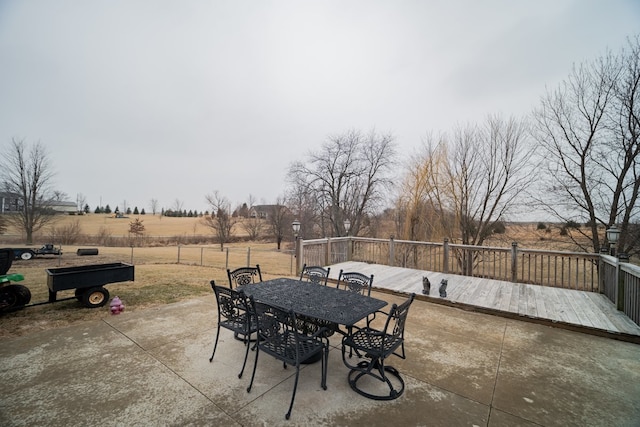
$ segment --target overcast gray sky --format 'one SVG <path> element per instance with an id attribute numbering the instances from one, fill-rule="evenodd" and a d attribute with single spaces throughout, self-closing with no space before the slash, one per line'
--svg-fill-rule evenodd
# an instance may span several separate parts
<path id="1" fill-rule="evenodd" d="M 271 203 L 284 191 L 287 166 L 316 148 L 330 135 L 353 129 L 392 132 L 403 156 L 418 148 L 427 132 L 451 130 L 456 123 L 481 122 L 489 113 L 522 116 L 536 106 L 546 87 L 554 87 L 569 74 L 572 65 L 601 56 L 607 48 L 619 51 L 627 37 L 640 32 L 640 0 L 434 1 L 235 1 L 36 0 L 0 2 L 0 143 L 4 148 L 13 137 L 42 142 L 48 149 L 56 173 L 55 188 L 68 194 L 71 201 L 83 193 L 92 210 L 99 204 L 122 207 L 123 203 L 148 210 L 152 198 L 168 209 L 179 199 L 186 209 L 206 210 L 205 195 L 217 190 L 234 204 L 248 201 L 250 193 L 260 202 Z"/>

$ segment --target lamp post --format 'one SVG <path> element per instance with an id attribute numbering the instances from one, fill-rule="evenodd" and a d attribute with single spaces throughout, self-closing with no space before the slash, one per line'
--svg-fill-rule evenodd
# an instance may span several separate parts
<path id="1" fill-rule="evenodd" d="M 298 271 L 298 238 L 300 230 L 301 225 L 299 221 L 296 219 L 292 222 L 292 227 L 294 235 L 294 239 L 295 243 L 294 248 L 294 256 L 296 259 L 296 275 Z"/>
<path id="2" fill-rule="evenodd" d="M 346 261 L 350 261 L 351 259 L 351 240 L 347 238 L 346 245 Z M 346 237 L 348 237 L 351 224 L 349 219 L 345 219 L 343 223 L 344 229 L 345 229 Z"/>
<path id="3" fill-rule="evenodd" d="M 610 255 L 615 257 L 616 253 L 616 245 L 618 241 L 621 230 L 617 229 L 615 225 L 612 225 L 611 228 L 607 229 L 606 232 L 607 241 L 609 242 L 610 246 Z"/>

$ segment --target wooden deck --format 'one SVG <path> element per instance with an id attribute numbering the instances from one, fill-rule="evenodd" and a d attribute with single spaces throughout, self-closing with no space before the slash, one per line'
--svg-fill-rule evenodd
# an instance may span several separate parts
<path id="1" fill-rule="evenodd" d="M 414 292 L 418 295 L 422 295 L 422 277 L 427 276 L 431 283 L 431 291 L 428 299 L 434 302 L 463 306 L 510 317 L 521 317 L 597 333 L 636 342 L 640 336 L 640 327 L 615 308 L 614 304 L 602 294 L 566 289 L 463 276 L 358 262 L 345 262 L 329 266 L 331 270 L 330 278 L 337 280 L 340 270 L 349 271 L 357 271 L 367 275 L 374 275 L 373 287 L 404 293 Z M 438 289 L 443 278 L 448 278 L 447 298 L 440 298 Z"/>

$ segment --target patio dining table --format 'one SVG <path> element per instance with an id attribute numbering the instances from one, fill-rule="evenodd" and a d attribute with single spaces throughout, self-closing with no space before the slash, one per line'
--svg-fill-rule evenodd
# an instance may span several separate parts
<path id="1" fill-rule="evenodd" d="M 316 319 L 329 323 L 351 327 L 364 318 L 387 305 L 386 301 L 329 286 L 321 285 L 290 278 L 279 278 L 252 284 L 245 285 L 238 288 L 243 290 L 246 295 L 252 296 L 256 301 L 268 304 L 286 310 L 291 310 L 298 315 Z"/>

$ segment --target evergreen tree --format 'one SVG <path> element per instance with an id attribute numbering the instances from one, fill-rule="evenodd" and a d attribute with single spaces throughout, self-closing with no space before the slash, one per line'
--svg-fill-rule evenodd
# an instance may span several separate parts
<path id="1" fill-rule="evenodd" d="M 133 214 L 135 215 L 139 215 L 139 211 L 136 205 L 134 208 Z"/>
<path id="2" fill-rule="evenodd" d="M 112 213 L 112 211 L 109 205 L 110 204 L 107 204 L 104 210 L 104 213 L 108 214 Z"/>

